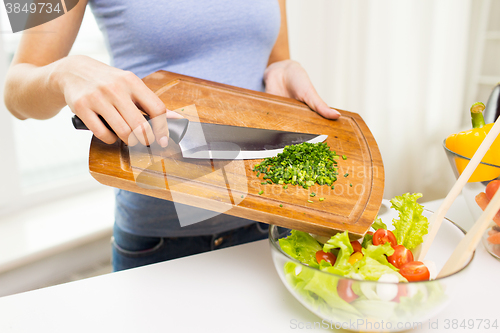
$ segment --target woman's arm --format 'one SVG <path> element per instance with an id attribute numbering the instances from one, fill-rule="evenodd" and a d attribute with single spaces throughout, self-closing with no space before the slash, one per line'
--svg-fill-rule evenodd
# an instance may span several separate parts
<path id="1" fill-rule="evenodd" d="M 336 110 L 329 107 L 321 98 L 316 91 L 303 67 L 296 61 L 290 60 L 288 40 L 286 13 L 286 0 L 278 0 L 280 5 L 281 15 L 281 25 L 279 34 L 270 56 L 267 69 L 265 70 L 264 79 L 266 92 L 277 95 L 296 99 L 305 103 L 313 110 L 326 118 L 335 119 L 340 118 L 340 113 Z"/>
<path id="2" fill-rule="evenodd" d="M 53 74 L 56 68 L 62 61 L 56 62 L 68 54 L 73 44 L 82 21 L 87 1 L 81 1 L 78 5 L 68 13 L 42 25 L 30 29 L 24 32 L 7 74 L 4 97 L 6 106 L 13 115 L 20 119 L 34 118 L 39 119 L 48 119 L 58 113 L 60 109 L 66 105 L 64 97 L 58 89 Z"/>
<path id="3" fill-rule="evenodd" d="M 277 39 L 269 57 L 268 66 L 275 62 L 286 60 L 290 59 L 287 24 L 286 7 L 286 0 L 278 0 L 280 8 L 281 20 L 279 33 Z"/>
<path id="4" fill-rule="evenodd" d="M 39 119 L 47 119 L 53 117 L 66 105 L 85 122 L 87 126 L 100 139 L 107 143 L 115 142 L 117 137 L 103 125 L 97 115 L 103 116 L 122 140 L 131 145 L 139 141 L 144 144 L 154 141 L 155 137 L 158 143 L 165 147 L 168 140 L 168 129 L 165 121 L 159 121 L 166 112 L 166 108 L 159 98 L 133 73 L 117 69 L 85 56 L 68 56 L 82 22 L 87 0 L 81 0 L 70 12 L 42 25 L 27 30 L 23 35 L 18 49 L 7 74 L 4 97 L 6 106 L 13 115 L 20 119 L 34 118 Z M 153 118 L 157 117 L 154 132 L 141 114 L 138 105 Z"/>

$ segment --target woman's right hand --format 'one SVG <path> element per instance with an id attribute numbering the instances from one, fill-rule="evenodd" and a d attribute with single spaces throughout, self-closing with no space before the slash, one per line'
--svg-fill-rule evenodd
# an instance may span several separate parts
<path id="1" fill-rule="evenodd" d="M 52 73 L 52 78 L 64 96 L 66 103 L 71 109 L 99 139 L 109 144 L 114 143 L 118 137 L 127 144 L 133 146 L 139 142 L 145 146 L 155 141 L 164 148 L 168 143 L 168 133 L 166 109 L 161 99 L 145 85 L 142 80 L 131 72 L 125 71 L 112 67 L 86 56 L 70 56 L 60 60 Z M 113 129 L 116 135 L 104 126 L 98 115 L 102 116 Z M 140 108 L 151 117 L 152 128 L 141 113 Z M 176 118 L 179 115 L 171 115 Z"/>

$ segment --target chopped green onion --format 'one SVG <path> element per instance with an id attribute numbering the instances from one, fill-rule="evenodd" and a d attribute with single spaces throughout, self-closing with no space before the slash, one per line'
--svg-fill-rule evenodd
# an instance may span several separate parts
<path id="1" fill-rule="evenodd" d="M 278 206 L 283 207 L 283 205 L 281 204 Z"/>
<path id="2" fill-rule="evenodd" d="M 288 184 L 302 186 L 305 190 L 316 184 L 331 186 L 337 180 L 338 170 L 336 159 L 339 157 L 335 152 L 330 150 L 329 146 L 325 143 L 303 143 L 284 147 L 283 152 L 274 157 L 267 158 L 253 167 L 253 171 L 259 176 L 263 174 L 263 178 L 269 185 L 273 183 L 288 186 Z"/>
<path id="3" fill-rule="evenodd" d="M 324 198 L 322 197 L 320 198 L 319 199 L 320 202 L 324 201 Z"/>
<path id="4" fill-rule="evenodd" d="M 261 182 L 261 185 L 267 185 L 267 182 Z"/>
<path id="5" fill-rule="evenodd" d="M 349 174 L 350 173 L 346 173 L 345 172 L 344 177 L 347 177 Z"/>
<path id="6" fill-rule="evenodd" d="M 261 195 L 265 192 L 262 190 L 257 193 L 260 195 Z"/>
<path id="7" fill-rule="evenodd" d="M 307 202 L 312 203 L 314 202 L 310 200 L 306 200 L 308 201 Z"/>
<path id="8" fill-rule="evenodd" d="M 314 197 L 316 195 L 313 191 L 310 195 L 312 197 Z"/>
<path id="9" fill-rule="evenodd" d="M 342 159 L 345 160 L 347 159 L 347 156 L 346 155 L 342 155 Z"/>

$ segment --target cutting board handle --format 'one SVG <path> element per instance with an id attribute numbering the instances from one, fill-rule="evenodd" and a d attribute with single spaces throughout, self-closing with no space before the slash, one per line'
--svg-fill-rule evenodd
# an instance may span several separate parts
<path id="1" fill-rule="evenodd" d="M 185 118 L 180 118 L 178 119 L 168 119 L 168 123 L 169 135 L 172 140 L 177 144 L 181 141 L 185 134 L 188 126 L 189 120 Z M 75 129 L 82 130 L 89 130 L 85 124 L 76 114 L 72 118 L 72 122 Z M 100 114 L 99 116 L 100 119 L 107 128 L 114 133 L 113 129 L 111 127 L 104 119 Z M 149 121 L 151 119 L 146 115 L 143 116 Z"/>

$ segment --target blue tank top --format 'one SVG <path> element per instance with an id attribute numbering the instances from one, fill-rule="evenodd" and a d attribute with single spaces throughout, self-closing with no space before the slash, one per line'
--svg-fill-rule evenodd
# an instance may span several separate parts
<path id="1" fill-rule="evenodd" d="M 146 1 L 130 0 L 89 0 L 91 8 L 100 28 L 103 32 L 115 67 L 131 71 L 141 78 L 160 69 L 255 90 L 263 90 L 262 76 L 268 61 L 271 50 L 276 40 L 280 25 L 280 14 L 278 1 L 272 0 L 150 0 Z"/>
<path id="2" fill-rule="evenodd" d="M 104 35 L 111 57 L 113 66 L 130 71 L 142 78 L 158 70 L 165 70 L 249 89 L 264 91 L 263 74 L 280 28 L 280 10 L 278 2 L 274 0 L 151 0 L 147 1 L 129 0 L 88 0 L 97 22 Z M 176 237 L 212 234 L 225 231 L 253 222 L 221 214 L 202 222 L 181 228 L 174 207 L 173 203 L 129 192 L 117 190 L 115 218 L 118 226 L 130 233 L 147 236 Z M 203 215 L 204 211 L 192 208 L 193 213 L 197 211 Z"/>

